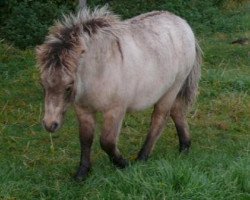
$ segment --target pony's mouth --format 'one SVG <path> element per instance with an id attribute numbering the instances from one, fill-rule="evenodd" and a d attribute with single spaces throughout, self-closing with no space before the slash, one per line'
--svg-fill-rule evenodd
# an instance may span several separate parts
<path id="1" fill-rule="evenodd" d="M 53 133 L 57 131 L 60 127 L 60 123 L 55 121 L 54 121 L 48 125 L 49 124 L 46 124 L 43 120 L 43 125 L 46 130 L 47 131 Z"/>

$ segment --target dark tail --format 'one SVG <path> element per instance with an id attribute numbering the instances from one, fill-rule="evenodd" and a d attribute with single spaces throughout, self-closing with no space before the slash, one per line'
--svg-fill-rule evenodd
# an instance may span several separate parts
<path id="1" fill-rule="evenodd" d="M 179 96 L 183 99 L 187 106 L 190 106 L 195 102 L 198 91 L 198 84 L 200 79 L 201 73 L 202 54 L 202 51 L 198 43 L 198 41 L 197 40 L 195 45 L 196 49 L 196 56 L 194 64 L 192 69 L 180 91 L 178 95 Z"/>

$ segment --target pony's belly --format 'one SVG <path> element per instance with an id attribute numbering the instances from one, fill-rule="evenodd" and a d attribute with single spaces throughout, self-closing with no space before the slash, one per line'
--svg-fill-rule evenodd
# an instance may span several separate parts
<path id="1" fill-rule="evenodd" d="M 164 94 L 167 91 L 165 90 L 154 90 L 152 91 L 147 93 L 142 94 L 138 93 L 137 94 L 133 100 L 128 107 L 128 110 L 131 111 L 143 110 L 150 107 L 156 103 Z"/>
<path id="2" fill-rule="evenodd" d="M 156 100 L 157 101 L 153 101 L 149 102 L 151 101 L 145 102 L 135 102 L 128 107 L 127 110 L 130 111 L 138 111 L 143 110 L 150 107 L 156 103 L 158 101 Z"/>
<path id="3" fill-rule="evenodd" d="M 131 110 L 142 110 L 147 108 L 153 105 L 157 102 L 158 102 L 161 97 L 166 94 L 167 91 L 171 88 L 175 81 L 176 76 L 176 72 L 172 72 L 171 77 L 170 74 L 166 69 L 167 68 L 153 72 L 155 73 L 151 72 L 149 66 L 147 72 L 147 68 L 144 68 L 144 76 L 140 76 L 140 77 L 134 86 L 133 94 L 133 98 L 131 98 L 129 104 L 128 109 Z M 155 67 L 151 67 L 151 69 L 155 69 Z"/>

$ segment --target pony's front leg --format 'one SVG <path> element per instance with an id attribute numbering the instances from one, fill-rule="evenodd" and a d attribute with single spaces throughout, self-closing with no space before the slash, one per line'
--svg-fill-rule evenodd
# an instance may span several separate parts
<path id="1" fill-rule="evenodd" d="M 125 113 L 125 109 L 124 108 L 116 107 L 104 113 L 104 121 L 103 130 L 101 136 L 100 143 L 103 150 L 109 155 L 110 159 L 114 164 L 115 165 L 120 168 L 125 168 L 128 164 L 128 163 L 122 156 L 119 151 L 117 147 L 117 142 L 120 131 L 120 130 Z"/>
<path id="2" fill-rule="evenodd" d="M 85 179 L 86 178 L 91 167 L 91 161 L 90 157 L 91 151 L 91 147 L 93 142 L 95 125 L 95 117 L 94 113 L 77 106 L 75 106 L 75 108 L 77 115 L 79 123 L 79 136 L 81 148 L 81 150 L 80 165 L 75 177 L 77 181 L 81 181 Z"/>

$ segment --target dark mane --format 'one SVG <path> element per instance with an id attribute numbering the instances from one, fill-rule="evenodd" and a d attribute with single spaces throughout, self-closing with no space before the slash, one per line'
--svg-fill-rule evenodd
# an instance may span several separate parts
<path id="1" fill-rule="evenodd" d="M 98 30 L 100 30 L 105 27 L 110 27 L 110 25 L 107 20 L 99 18 L 100 19 L 93 19 L 88 21 L 83 24 L 82 23 L 83 31 L 87 33 L 90 37 L 98 32 Z"/>
<path id="2" fill-rule="evenodd" d="M 81 53 L 84 49 L 81 45 L 80 36 L 86 35 L 84 36 L 91 38 L 96 34 L 106 28 L 112 27 L 112 24 L 120 20 L 118 17 L 112 14 L 105 8 L 102 8 L 91 12 L 87 9 L 81 11 L 76 15 L 71 15 L 64 17 L 64 20 L 55 24 L 55 25 L 51 27 L 49 34 L 46 38 L 45 43 L 37 48 L 37 56 L 41 66 L 45 68 L 51 67 L 55 67 L 55 68 L 64 66 L 64 67 L 68 68 L 72 67 L 69 65 L 76 63 L 75 60 L 72 64 L 72 59 L 77 59 L 77 54 Z"/>

